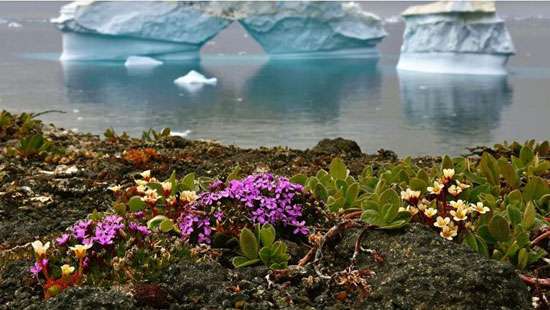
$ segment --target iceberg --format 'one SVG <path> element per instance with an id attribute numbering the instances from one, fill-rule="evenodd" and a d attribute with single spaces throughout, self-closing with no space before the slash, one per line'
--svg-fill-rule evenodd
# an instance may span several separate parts
<path id="1" fill-rule="evenodd" d="M 379 56 L 375 46 L 387 35 L 383 28 L 381 19 L 375 15 L 364 11 L 356 4 L 351 2 L 278 1 L 280 2 L 257 2 L 243 4 L 240 23 L 261 46 L 265 52 L 273 56 L 293 57 L 307 55 L 307 57 L 316 56 L 328 56 L 356 54 L 361 54 L 367 56 Z"/>
<path id="2" fill-rule="evenodd" d="M 182 59 L 198 57 L 198 52 L 202 45 L 229 25 L 231 21 L 221 17 L 209 15 L 195 5 L 171 1 L 120 2 L 87 1 L 76 1 L 61 7 L 60 16 L 51 20 L 63 33 L 63 47 L 62 60 L 124 60 L 130 56 L 154 56 L 160 59 Z"/>
<path id="3" fill-rule="evenodd" d="M 128 57 L 124 65 L 128 68 L 152 68 L 163 64 L 163 62 L 150 57 L 140 56 L 131 56 L 129 57 Z"/>
<path id="4" fill-rule="evenodd" d="M 189 73 L 184 76 L 177 78 L 174 82 L 175 84 L 184 88 L 192 92 L 199 90 L 205 85 L 213 85 L 213 86 L 217 85 L 217 78 L 213 77 L 214 78 L 207 78 L 203 75 L 193 70 L 192 69 Z"/>
<path id="5" fill-rule="evenodd" d="M 207 42 L 233 22 L 240 22 L 248 33 L 262 46 L 267 54 L 280 56 L 294 56 L 307 54 L 309 56 L 361 54 L 367 56 L 378 56 L 375 46 L 386 36 L 380 17 L 364 11 L 358 5 L 351 2 L 279 1 L 269 1 L 227 2 L 221 1 L 189 2 L 167 1 L 110 2 L 82 0 L 69 3 L 61 8 L 59 17 L 50 20 L 63 32 L 63 49 L 62 60 L 123 60 L 130 56 L 153 56 L 159 59 L 177 59 L 198 57 L 198 51 Z"/>
<path id="6" fill-rule="evenodd" d="M 495 5 L 493 1 L 448 0 L 429 4 L 410 7 L 402 13 L 406 24 L 400 58 L 397 68 L 401 70 L 437 73 L 497 75 L 506 75 L 505 66 L 509 57 L 515 53 L 513 43 L 502 19 L 496 15 Z"/>

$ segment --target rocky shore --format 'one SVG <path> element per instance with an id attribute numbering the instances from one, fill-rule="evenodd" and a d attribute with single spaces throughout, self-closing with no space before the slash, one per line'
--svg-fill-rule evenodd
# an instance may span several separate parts
<path id="1" fill-rule="evenodd" d="M 191 254 L 170 265 L 159 274 L 134 282 L 118 283 L 105 287 L 85 284 L 70 288 L 55 297 L 44 300 L 40 286 L 29 271 L 33 261 L 30 242 L 40 238 L 53 238 L 75 223 L 92 213 L 108 210 L 116 200 L 109 188 L 116 185 L 133 186 L 135 174 L 148 170 L 160 180 L 168 179 L 174 170 L 178 179 L 192 172 L 198 175 L 223 180 L 238 167 L 241 176 L 263 171 L 289 177 L 297 174 L 314 175 L 320 169 L 328 169 L 333 158 L 338 157 L 345 161 L 351 175 L 359 176 L 367 165 L 375 171 L 385 165 L 402 161 L 392 151 L 382 150 L 370 155 L 363 152 L 355 142 L 343 139 L 322 140 L 310 150 L 294 150 L 282 147 L 274 148 L 243 149 L 210 141 L 194 141 L 167 135 L 138 139 L 107 132 L 105 137 L 70 132 L 50 125 L 40 125 L 38 130 L 60 151 L 52 151 L 45 155 L 24 157 L 11 154 L 22 138 L 0 132 L 0 249 L 0 309 L 126 309 L 130 308 L 211 309 L 347 309 L 351 308 L 364 309 L 525 309 L 531 306 L 533 291 L 522 282 L 512 264 L 483 257 L 465 245 L 445 240 L 430 228 L 416 223 L 397 230 L 372 230 L 364 236 L 359 228 L 347 229 L 325 245 L 322 259 L 316 263 L 325 271 L 345 270 L 358 248 L 373 249 L 372 255 L 361 254 L 354 264 L 369 272 L 353 279 L 360 282 L 361 292 L 347 290 L 338 285 L 339 279 L 324 280 L 312 263 L 299 268 L 300 259 L 307 255 L 309 248 L 303 241 L 290 239 L 286 241 L 291 258 L 288 269 L 274 270 L 258 266 L 235 269 L 224 255 L 226 250 L 203 247 L 190 248 Z M 441 165 L 441 158 L 427 156 L 410 159 L 416 166 L 428 168 Z M 497 154 L 503 150 L 479 147 L 468 154 L 473 161 L 479 160 L 479 150 Z M 334 225 L 332 221 L 320 230 L 326 232 Z"/>

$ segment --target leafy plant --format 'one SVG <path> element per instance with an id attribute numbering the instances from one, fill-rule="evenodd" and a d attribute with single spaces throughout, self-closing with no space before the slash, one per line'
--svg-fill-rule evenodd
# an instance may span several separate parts
<path id="1" fill-rule="evenodd" d="M 287 252 L 287 247 L 285 243 L 281 241 L 275 241 L 276 237 L 276 232 L 274 227 L 268 223 L 261 226 L 259 224 L 255 226 L 255 232 L 247 228 L 243 228 L 240 233 L 239 242 L 240 250 L 243 256 L 238 256 L 233 259 L 233 265 L 238 268 L 254 265 L 261 262 L 266 266 L 272 269 L 283 269 L 287 268 L 288 261 L 290 258 Z"/>
<path id="2" fill-rule="evenodd" d="M 37 134 L 26 138 L 22 138 L 19 142 L 15 150 L 19 156 L 26 158 L 36 157 L 38 156 L 54 150 L 52 143 L 40 134 Z"/>
<path id="3" fill-rule="evenodd" d="M 157 141 L 170 136 L 171 134 L 171 129 L 169 128 L 165 128 L 158 132 L 152 128 L 148 129 L 150 130 L 144 131 L 143 130 L 142 136 L 142 140 L 151 142 L 153 141 Z"/>

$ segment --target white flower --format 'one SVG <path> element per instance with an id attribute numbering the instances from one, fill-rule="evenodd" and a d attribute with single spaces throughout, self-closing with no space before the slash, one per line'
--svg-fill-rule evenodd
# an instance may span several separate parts
<path id="1" fill-rule="evenodd" d="M 459 182 L 461 181 L 456 180 L 456 182 L 457 186 L 464 190 L 465 189 L 469 188 L 472 186 L 464 183 Z"/>
<path id="2" fill-rule="evenodd" d="M 430 218 L 437 214 L 437 209 L 433 208 L 428 208 L 424 210 L 424 214 L 429 218 Z"/>
<path id="3" fill-rule="evenodd" d="M 434 181 L 434 186 L 432 187 L 427 187 L 428 192 L 433 193 L 431 194 L 439 195 L 444 187 L 444 185 L 436 181 Z"/>
<path id="4" fill-rule="evenodd" d="M 180 193 L 180 199 L 187 202 L 191 202 L 195 201 L 198 197 L 198 196 L 195 191 L 184 191 Z"/>
<path id="5" fill-rule="evenodd" d="M 139 186 L 145 186 L 149 183 L 148 182 L 144 180 L 138 179 L 139 180 L 135 180 L 135 183 Z"/>
<path id="6" fill-rule="evenodd" d="M 448 217 L 442 218 L 444 217 L 438 216 L 435 223 L 434 222 L 434 226 L 441 228 L 445 227 L 445 226 L 449 225 L 450 222 L 450 218 Z"/>
<path id="7" fill-rule="evenodd" d="M 78 259 L 81 259 L 85 257 L 86 253 L 87 250 L 91 248 L 93 244 L 91 243 L 87 245 L 76 245 L 72 247 L 69 248 L 74 251 L 75 255 Z"/>
<path id="8" fill-rule="evenodd" d="M 418 199 L 421 193 L 420 191 L 414 191 L 409 188 L 407 188 L 406 191 L 401 191 L 401 196 L 402 200 L 409 201 L 416 199 Z"/>
<path id="9" fill-rule="evenodd" d="M 67 264 L 65 264 L 61 266 L 62 275 L 65 276 L 67 276 L 73 273 L 75 269 L 76 268 Z"/>
<path id="10" fill-rule="evenodd" d="M 445 179 L 452 179 L 455 173 L 455 170 L 453 169 L 443 169 L 443 174 Z"/>
<path id="11" fill-rule="evenodd" d="M 33 248 L 36 255 L 40 257 L 45 255 L 47 251 L 50 246 L 50 242 L 46 242 L 44 245 L 40 240 L 37 240 L 31 243 L 31 244 Z"/>
<path id="12" fill-rule="evenodd" d="M 158 194 L 156 190 L 154 190 L 150 189 L 145 192 L 145 196 L 141 199 L 147 203 L 151 204 L 155 204 L 159 198 Z"/>
<path id="13" fill-rule="evenodd" d="M 141 173 L 140 174 L 144 180 L 149 180 L 151 177 L 151 171 L 149 170 L 145 170 L 147 171 L 144 171 Z"/>
<path id="14" fill-rule="evenodd" d="M 443 227 L 440 233 L 440 236 L 448 240 L 453 240 L 454 237 L 457 236 L 458 229 L 455 225 L 451 223 L 450 225 L 447 225 Z"/>
<path id="15" fill-rule="evenodd" d="M 143 185 L 138 185 L 136 188 L 137 192 L 140 193 L 145 193 L 147 189 L 147 187 Z"/>
<path id="16" fill-rule="evenodd" d="M 450 213 L 453 217 L 454 220 L 458 222 L 459 221 L 465 221 L 467 218 L 468 211 L 469 209 L 465 207 L 460 207 L 455 210 L 451 210 Z"/>
<path id="17" fill-rule="evenodd" d="M 416 215 L 419 211 L 416 207 L 411 206 L 407 206 L 407 209 L 406 209 L 412 216 Z"/>
<path id="18" fill-rule="evenodd" d="M 172 190 L 172 182 L 166 181 L 168 182 L 164 182 L 160 185 L 162 185 L 163 192 L 168 194 L 170 194 Z"/>
<path id="19" fill-rule="evenodd" d="M 451 195 L 456 197 L 457 196 L 462 192 L 462 188 L 458 186 L 452 185 L 448 188 L 448 191 Z"/>
<path id="20" fill-rule="evenodd" d="M 458 209 L 461 208 L 466 209 L 466 205 L 463 201 L 459 199 L 458 201 L 450 201 L 449 203 L 454 209 Z"/>
<path id="21" fill-rule="evenodd" d="M 472 211 L 476 211 L 476 212 L 481 214 L 485 214 L 485 213 L 490 211 L 490 208 L 484 206 L 482 202 L 478 202 L 474 205 L 475 204 L 470 204 L 470 207 Z"/>

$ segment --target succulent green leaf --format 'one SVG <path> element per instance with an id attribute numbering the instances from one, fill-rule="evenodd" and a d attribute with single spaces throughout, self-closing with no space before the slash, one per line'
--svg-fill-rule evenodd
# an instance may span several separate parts
<path id="1" fill-rule="evenodd" d="M 522 225 L 525 229 L 530 230 L 533 225 L 535 224 L 536 210 L 534 205 L 532 202 L 528 202 L 526 207 L 523 213 L 523 217 L 521 221 Z"/>
<path id="2" fill-rule="evenodd" d="M 475 235 L 471 233 L 467 233 L 469 234 L 466 234 L 463 240 L 463 243 L 469 246 L 473 251 L 478 252 L 479 252 L 479 247 Z"/>
<path id="3" fill-rule="evenodd" d="M 519 158 L 525 166 L 529 164 L 533 159 L 534 157 L 534 153 L 531 148 L 527 146 L 523 146 L 521 149 Z"/>
<path id="4" fill-rule="evenodd" d="M 520 180 L 515 170 L 511 164 L 505 161 L 499 161 L 499 165 L 500 171 L 507 183 L 514 189 L 515 189 L 519 188 L 520 184 Z"/>
<path id="5" fill-rule="evenodd" d="M 135 212 L 136 212 L 140 211 L 144 209 L 146 205 L 144 201 L 139 196 L 135 196 L 129 199 L 128 203 L 130 211 Z"/>
<path id="6" fill-rule="evenodd" d="M 382 193 L 379 200 L 381 204 L 389 203 L 387 204 L 396 205 L 398 208 L 401 204 L 400 196 L 392 189 L 388 189 Z"/>
<path id="7" fill-rule="evenodd" d="M 249 259 L 256 259 L 258 256 L 259 245 L 255 235 L 251 230 L 247 228 L 243 228 L 240 233 L 240 237 L 239 240 L 241 252 Z"/>
<path id="8" fill-rule="evenodd" d="M 422 179 L 415 177 L 416 178 L 411 178 L 409 181 L 409 185 L 412 190 L 418 191 L 425 192 L 427 187 L 428 187 L 428 183 Z"/>
<path id="9" fill-rule="evenodd" d="M 264 247 L 268 247 L 272 245 L 275 240 L 276 236 L 276 232 L 274 227 L 270 224 L 264 224 L 260 230 L 259 234 L 261 242 Z"/>
<path id="10" fill-rule="evenodd" d="M 174 227 L 174 222 L 170 219 L 166 219 L 162 221 L 161 221 L 159 225 L 159 228 L 161 232 L 166 233 L 170 231 L 174 230 L 175 226 Z"/>
<path id="11" fill-rule="evenodd" d="M 514 205 L 510 204 L 507 207 L 507 212 L 508 216 L 511 221 L 513 225 L 517 225 L 517 224 L 521 223 L 522 219 L 522 215 L 521 211 Z"/>
<path id="12" fill-rule="evenodd" d="M 498 175 L 499 177 L 499 172 L 496 159 L 493 156 L 486 152 L 482 153 L 482 158 L 479 164 L 481 174 L 486 177 L 487 181 L 491 184 L 494 185 L 498 185 L 499 180 Z"/>
<path id="13" fill-rule="evenodd" d="M 452 160 L 449 156 L 445 155 L 442 159 L 442 169 L 450 169 L 454 168 L 454 165 Z"/>
<path id="14" fill-rule="evenodd" d="M 329 172 L 332 177 L 336 179 L 340 179 L 342 180 L 346 179 L 346 178 L 348 174 L 347 168 L 342 159 L 338 158 L 334 158 L 331 163 L 330 165 Z"/>
<path id="15" fill-rule="evenodd" d="M 509 224 L 503 217 L 499 215 L 495 215 L 490 222 L 488 228 L 491 235 L 495 239 L 499 241 L 506 241 L 510 239 L 511 235 Z"/>
<path id="16" fill-rule="evenodd" d="M 353 183 L 353 184 L 349 186 L 346 192 L 346 202 L 349 206 L 353 206 L 355 202 L 357 199 L 359 192 L 359 187 L 358 183 Z"/>
<path id="17" fill-rule="evenodd" d="M 233 180 L 237 180 L 240 179 L 241 168 L 237 164 L 237 166 L 233 168 L 233 169 L 227 177 L 226 179 L 226 183 L 229 184 L 229 182 Z"/>
<path id="18" fill-rule="evenodd" d="M 180 182 L 179 188 L 181 191 L 190 190 L 188 191 L 195 190 L 194 181 L 195 183 L 195 173 L 189 173 L 182 178 Z"/>
<path id="19" fill-rule="evenodd" d="M 302 174 L 299 174 L 294 176 L 289 180 L 293 183 L 300 184 L 305 186 L 308 179 L 307 176 L 306 176 Z"/>
<path id="20" fill-rule="evenodd" d="M 550 193 L 550 188 L 548 187 L 543 179 L 539 177 L 533 176 L 529 180 L 523 191 L 523 197 L 526 202 L 531 201 L 535 201 L 545 195 Z"/>
<path id="21" fill-rule="evenodd" d="M 260 262 L 260 259 L 250 259 L 246 257 L 240 256 L 233 258 L 232 262 L 233 264 L 236 268 L 240 268 L 249 266 L 254 265 Z"/>
<path id="22" fill-rule="evenodd" d="M 147 227 L 150 229 L 156 229 L 160 224 L 162 222 L 169 219 L 166 216 L 162 215 L 158 215 L 154 217 L 147 222 Z"/>
<path id="23" fill-rule="evenodd" d="M 518 261 L 517 266 L 519 270 L 525 269 L 527 265 L 529 260 L 529 256 L 528 252 L 526 248 L 523 248 L 519 250 L 518 255 Z"/>
<path id="24" fill-rule="evenodd" d="M 324 185 L 323 185 L 319 183 L 319 184 L 316 185 L 315 190 L 315 195 L 318 199 L 326 202 L 329 196 L 328 192 Z"/>

